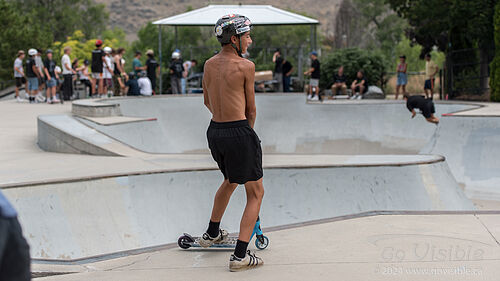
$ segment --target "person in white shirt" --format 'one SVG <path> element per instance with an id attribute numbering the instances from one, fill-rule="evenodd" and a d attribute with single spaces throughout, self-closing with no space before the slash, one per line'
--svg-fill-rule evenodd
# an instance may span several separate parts
<path id="1" fill-rule="evenodd" d="M 186 94 L 187 92 L 186 86 L 187 82 L 187 79 L 191 73 L 190 72 L 192 68 L 193 67 L 197 65 L 197 61 L 193 59 L 194 60 L 190 60 L 183 63 L 184 70 L 183 72 L 183 76 L 181 79 L 181 88 L 182 94 Z"/>
<path id="2" fill-rule="evenodd" d="M 14 75 L 16 83 L 15 94 L 15 99 L 19 102 L 25 101 L 19 95 L 19 90 L 21 86 L 26 84 L 26 79 L 23 67 L 23 60 L 25 56 L 25 52 L 23 50 L 19 50 L 17 56 L 17 57 L 14 62 Z M 27 90 L 27 88 L 25 85 L 25 89 Z"/>
<path id="3" fill-rule="evenodd" d="M 112 60 L 113 53 L 112 55 L 113 49 L 110 47 L 104 47 L 103 50 L 104 50 L 105 56 L 103 62 L 103 74 L 104 86 L 103 91 L 104 95 L 99 96 L 102 98 L 108 93 L 108 89 L 112 88 L 112 79 L 114 68 L 113 58 Z"/>
<path id="4" fill-rule="evenodd" d="M 87 90 L 87 97 L 91 97 L 92 91 L 91 93 L 92 85 L 92 84 L 90 80 L 89 65 L 90 64 L 88 60 L 86 58 L 84 61 L 84 65 L 80 68 L 78 72 L 81 83 L 84 84 Z"/>
<path id="5" fill-rule="evenodd" d="M 69 100 L 73 93 L 73 90 L 72 75 L 77 73 L 72 69 L 71 64 L 71 58 L 70 60 L 71 47 L 68 46 L 64 48 L 64 54 L 61 60 L 62 68 L 62 72 L 64 80 L 63 85 L 63 100 Z"/>
<path id="6" fill-rule="evenodd" d="M 43 96 L 43 92 L 45 85 L 45 79 L 46 79 L 44 71 L 44 65 L 42 57 L 42 54 L 38 48 L 37 50 L 37 54 L 35 57 L 35 63 L 37 68 L 40 75 L 39 80 L 39 90 L 37 95 L 36 98 L 39 102 L 45 102 L 46 98 Z"/>
<path id="7" fill-rule="evenodd" d="M 138 83 L 140 91 L 140 94 L 146 96 L 151 96 L 153 91 L 152 89 L 152 85 L 150 80 L 147 76 L 145 71 L 141 71 L 140 74 L 140 78 L 138 79 Z"/>

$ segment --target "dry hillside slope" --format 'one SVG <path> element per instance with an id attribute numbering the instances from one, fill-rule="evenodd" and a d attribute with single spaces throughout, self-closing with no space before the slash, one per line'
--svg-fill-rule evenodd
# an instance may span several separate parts
<path id="1" fill-rule="evenodd" d="M 167 1 L 153 0 L 95 0 L 96 2 L 106 4 L 110 14 L 110 23 L 111 27 L 120 27 L 126 31 L 129 40 L 134 40 L 136 37 L 136 33 L 142 26 L 151 21 L 185 12 L 189 8 L 198 9 L 210 4 L 236 4 L 240 3 L 247 4 L 261 4 L 272 5 L 278 8 L 295 11 L 306 14 L 321 21 L 321 29 L 327 36 L 333 36 L 335 21 L 335 17 L 342 0 L 277 0 L 265 1 L 261 0 L 241 1 L 216 1 L 194 0 L 171 0 Z"/>

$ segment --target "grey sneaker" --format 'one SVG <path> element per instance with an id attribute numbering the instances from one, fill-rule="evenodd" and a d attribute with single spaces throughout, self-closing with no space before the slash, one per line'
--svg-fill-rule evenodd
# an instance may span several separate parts
<path id="1" fill-rule="evenodd" d="M 222 229 L 219 230 L 219 234 L 217 237 L 213 238 L 207 233 L 205 232 L 199 240 L 200 247 L 207 248 L 211 246 L 216 243 L 220 243 L 224 242 L 227 238 L 228 237 L 228 233 L 226 230 Z"/>
<path id="2" fill-rule="evenodd" d="M 233 272 L 242 271 L 259 267 L 263 265 L 264 263 L 262 259 L 258 257 L 253 253 L 249 250 L 247 250 L 247 255 L 243 258 L 239 258 L 232 254 L 230 258 L 229 269 L 229 270 Z"/>

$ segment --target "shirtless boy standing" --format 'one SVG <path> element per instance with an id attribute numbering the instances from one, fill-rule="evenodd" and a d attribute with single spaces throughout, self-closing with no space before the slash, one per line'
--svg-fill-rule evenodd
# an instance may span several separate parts
<path id="1" fill-rule="evenodd" d="M 215 196 L 211 217 L 207 231 L 202 236 L 199 242 L 201 246 L 208 247 L 227 238 L 228 232 L 219 228 L 220 222 L 233 192 L 239 184 L 244 184 L 247 198 L 247 203 L 240 224 L 239 236 L 234 253 L 230 256 L 229 271 L 241 271 L 263 265 L 263 261 L 253 253 L 246 250 L 258 216 L 264 192 L 262 181 L 262 153 L 259 139 L 253 128 L 256 117 L 256 110 L 254 88 L 255 65 L 249 60 L 242 58 L 242 53 L 246 52 L 248 47 L 252 42 L 250 37 L 251 23 L 249 19 L 241 15 L 228 15 L 219 19 L 215 26 L 215 33 L 222 46 L 222 51 L 210 59 L 205 63 L 203 81 L 204 103 L 213 115 L 207 133 L 208 142 L 211 153 L 225 178 Z"/>

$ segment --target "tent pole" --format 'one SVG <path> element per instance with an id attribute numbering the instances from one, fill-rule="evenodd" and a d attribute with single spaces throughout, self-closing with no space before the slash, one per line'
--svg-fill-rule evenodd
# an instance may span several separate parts
<path id="1" fill-rule="evenodd" d="M 316 49 L 318 49 L 317 42 L 317 26 L 315 25 L 313 25 L 314 29 L 314 47 L 315 51 L 319 51 Z"/>
<path id="2" fill-rule="evenodd" d="M 314 51 L 314 25 L 310 25 L 310 47 L 311 51 Z"/>
<path id="3" fill-rule="evenodd" d="M 175 46 L 177 50 L 178 48 L 178 33 L 177 26 L 175 26 Z"/>
<path id="4" fill-rule="evenodd" d="M 159 62 L 160 69 L 159 73 L 160 77 L 159 82 L 159 90 L 158 92 L 161 96 L 162 92 L 162 53 L 162 26 L 160 23 L 159 27 L 158 44 Z"/>

